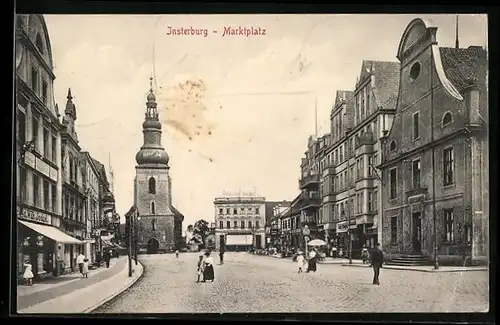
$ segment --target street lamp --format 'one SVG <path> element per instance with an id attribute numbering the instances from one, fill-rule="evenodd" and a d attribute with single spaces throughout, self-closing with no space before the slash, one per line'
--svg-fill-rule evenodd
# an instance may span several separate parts
<path id="1" fill-rule="evenodd" d="M 305 255 L 308 256 L 308 245 L 309 237 L 308 237 L 310 234 L 310 230 L 307 225 L 304 225 L 302 232 L 304 237 L 305 247 Z"/>
<path id="2" fill-rule="evenodd" d="M 138 265 L 138 250 L 139 232 L 139 226 L 140 216 L 138 211 L 136 211 L 135 216 L 136 221 L 135 224 L 135 250 L 135 265 Z"/>
<path id="3" fill-rule="evenodd" d="M 347 203 L 348 224 L 348 232 L 347 230 L 348 238 L 348 244 L 349 242 L 348 252 L 349 264 L 352 264 L 352 243 L 351 224 L 351 219 L 350 202 L 350 198 L 348 198 Z"/>

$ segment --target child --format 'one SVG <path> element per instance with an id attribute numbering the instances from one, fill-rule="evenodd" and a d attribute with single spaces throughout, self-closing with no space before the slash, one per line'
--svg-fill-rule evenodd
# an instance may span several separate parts
<path id="1" fill-rule="evenodd" d="M 88 278 L 89 268 L 89 260 L 86 258 L 85 257 L 82 269 L 82 273 L 84 278 Z"/>
<path id="2" fill-rule="evenodd" d="M 303 271 L 303 267 L 305 267 L 306 261 L 302 252 L 299 252 L 296 259 L 297 264 L 298 268 L 298 273 L 302 273 Z"/>
<path id="3" fill-rule="evenodd" d="M 203 260 L 203 255 L 200 255 L 199 258 L 199 260 L 197 264 L 197 281 L 195 282 L 200 282 L 200 278 L 202 274 L 203 268 L 202 270 Z"/>
<path id="4" fill-rule="evenodd" d="M 176 259 L 177 258 L 179 257 L 179 250 L 175 250 Z"/>
<path id="5" fill-rule="evenodd" d="M 31 262 L 26 262 L 25 264 L 24 262 L 25 270 L 23 276 L 26 285 L 32 285 L 32 281 L 34 276 L 32 270 L 32 265 L 29 263 Z"/>

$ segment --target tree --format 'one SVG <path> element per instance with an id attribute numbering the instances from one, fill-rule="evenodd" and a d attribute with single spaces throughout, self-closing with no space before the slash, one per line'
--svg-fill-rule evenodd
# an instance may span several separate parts
<path id="1" fill-rule="evenodd" d="M 210 234 L 209 223 L 202 219 L 197 221 L 196 221 L 193 227 L 193 237 L 191 241 L 191 243 L 193 243 L 197 244 L 201 246 L 201 248 L 204 248 L 205 244 L 205 240 L 208 235 Z"/>

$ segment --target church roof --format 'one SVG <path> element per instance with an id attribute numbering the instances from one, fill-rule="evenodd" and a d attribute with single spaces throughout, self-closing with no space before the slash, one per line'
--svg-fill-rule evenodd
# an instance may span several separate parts
<path id="1" fill-rule="evenodd" d="M 181 218 L 181 221 L 185 220 L 184 219 L 184 215 L 172 205 L 171 204 L 171 209 L 174 214 L 174 217 L 177 218 Z"/>
<path id="2" fill-rule="evenodd" d="M 471 46 L 467 48 L 459 48 L 441 47 L 439 48 L 442 60 L 443 68 L 447 78 L 448 78 L 459 91 L 462 91 L 470 85 L 470 81 L 478 81 L 482 83 L 486 82 L 486 70 L 488 66 L 486 59 L 486 52 L 481 46 Z"/>

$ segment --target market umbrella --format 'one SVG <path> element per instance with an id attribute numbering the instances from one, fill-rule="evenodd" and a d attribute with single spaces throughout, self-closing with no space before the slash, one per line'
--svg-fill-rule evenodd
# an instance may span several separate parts
<path id="1" fill-rule="evenodd" d="M 309 242 L 308 241 L 308 246 L 322 246 L 326 245 L 326 242 L 320 239 L 315 239 L 313 240 Z"/>

